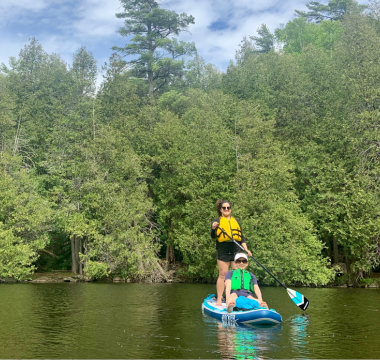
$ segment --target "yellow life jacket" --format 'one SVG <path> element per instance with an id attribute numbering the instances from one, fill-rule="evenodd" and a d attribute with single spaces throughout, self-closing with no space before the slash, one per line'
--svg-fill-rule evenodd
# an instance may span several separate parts
<path id="1" fill-rule="evenodd" d="M 235 240 L 239 242 L 241 242 L 242 238 L 242 232 L 239 224 L 235 218 L 231 217 L 228 221 L 225 217 L 221 216 L 220 219 L 219 227 L 221 228 L 230 236 Z M 229 237 L 223 234 L 221 230 L 217 228 L 216 235 L 217 235 L 217 239 L 219 242 L 230 241 L 231 241 Z"/>

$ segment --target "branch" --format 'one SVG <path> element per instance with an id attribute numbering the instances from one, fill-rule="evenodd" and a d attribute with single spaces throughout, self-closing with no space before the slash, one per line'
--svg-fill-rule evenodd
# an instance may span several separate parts
<path id="1" fill-rule="evenodd" d="M 159 85 L 156 89 L 155 87 L 154 92 L 158 90 L 164 85 L 167 83 L 167 79 L 165 79 L 163 83 L 160 84 L 162 85 Z"/>
<path id="2" fill-rule="evenodd" d="M 56 258 L 60 258 L 58 256 L 53 253 L 48 251 L 49 250 L 43 249 L 40 250 L 40 251 L 48 254 Z"/>

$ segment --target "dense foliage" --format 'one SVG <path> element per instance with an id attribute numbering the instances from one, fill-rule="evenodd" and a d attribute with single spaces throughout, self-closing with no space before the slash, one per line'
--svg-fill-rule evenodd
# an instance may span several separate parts
<path id="1" fill-rule="evenodd" d="M 0 76 L 0 278 L 27 278 L 34 270 L 69 269 L 95 278 L 115 274 L 136 279 L 149 278 L 158 281 L 165 279 L 170 269 L 176 269 L 177 276 L 195 280 L 211 280 L 216 276 L 215 245 L 209 234 L 211 221 L 216 217 L 214 202 L 220 198 L 231 199 L 235 216 L 241 221 L 249 248 L 257 258 L 286 283 L 325 284 L 334 279 L 335 271 L 347 270 L 350 281 L 366 276 L 380 262 L 380 204 L 379 193 L 380 159 L 379 106 L 380 46 L 379 5 L 374 1 L 367 10 L 353 1 L 330 1 L 327 6 L 314 2 L 308 4 L 309 12 L 297 12 L 299 16 L 271 34 L 265 23 L 259 28 L 258 36 L 245 37 L 225 74 L 196 55 L 186 63 L 177 57 L 194 52 L 193 44 L 178 43 L 175 36 L 195 20 L 190 16 L 163 10 L 154 0 L 122 0 L 124 12 L 116 15 L 126 20 L 120 35 L 135 35 L 124 48 L 117 48 L 122 54 L 138 54 L 138 58 L 128 62 L 115 53 L 103 70 L 104 80 L 96 93 L 97 68 L 93 55 L 83 47 L 74 54 L 72 66 L 68 66 L 57 54 L 48 55 L 35 38 L 7 65 L 2 65 Z M 271 279 L 260 272 L 261 281 L 271 283 Z"/>

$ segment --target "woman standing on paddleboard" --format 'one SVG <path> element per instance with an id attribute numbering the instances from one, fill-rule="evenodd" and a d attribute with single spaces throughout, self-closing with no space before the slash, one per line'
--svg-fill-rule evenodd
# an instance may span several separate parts
<path id="1" fill-rule="evenodd" d="M 225 286 L 224 281 L 230 265 L 232 269 L 236 269 L 236 265 L 234 259 L 235 254 L 239 252 L 239 247 L 226 236 L 218 227 L 222 229 L 243 247 L 247 252 L 248 256 L 252 256 L 252 254 L 248 249 L 243 236 L 240 222 L 231 216 L 231 202 L 220 199 L 216 203 L 216 209 L 219 217 L 212 222 L 211 229 L 211 237 L 216 239 L 217 260 L 219 272 L 219 276 L 217 282 L 217 306 L 222 306 L 222 297 Z"/>

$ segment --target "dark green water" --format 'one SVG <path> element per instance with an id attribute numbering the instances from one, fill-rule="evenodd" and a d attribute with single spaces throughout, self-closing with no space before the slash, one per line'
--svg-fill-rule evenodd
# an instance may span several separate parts
<path id="1" fill-rule="evenodd" d="M 380 358 L 380 290 L 359 289 L 305 288 L 299 289 L 311 302 L 306 317 L 292 302 L 284 289 L 263 287 L 262 292 L 265 300 L 283 316 L 283 324 L 275 327 L 250 329 L 223 327 L 221 323 L 202 314 L 201 305 L 203 298 L 214 291 L 214 286 L 198 284 L 100 284 L 93 283 L 77 284 L 0 284 L 0 358 L 145 358 L 199 358 L 203 359 L 238 358 L 316 358 Z"/>

